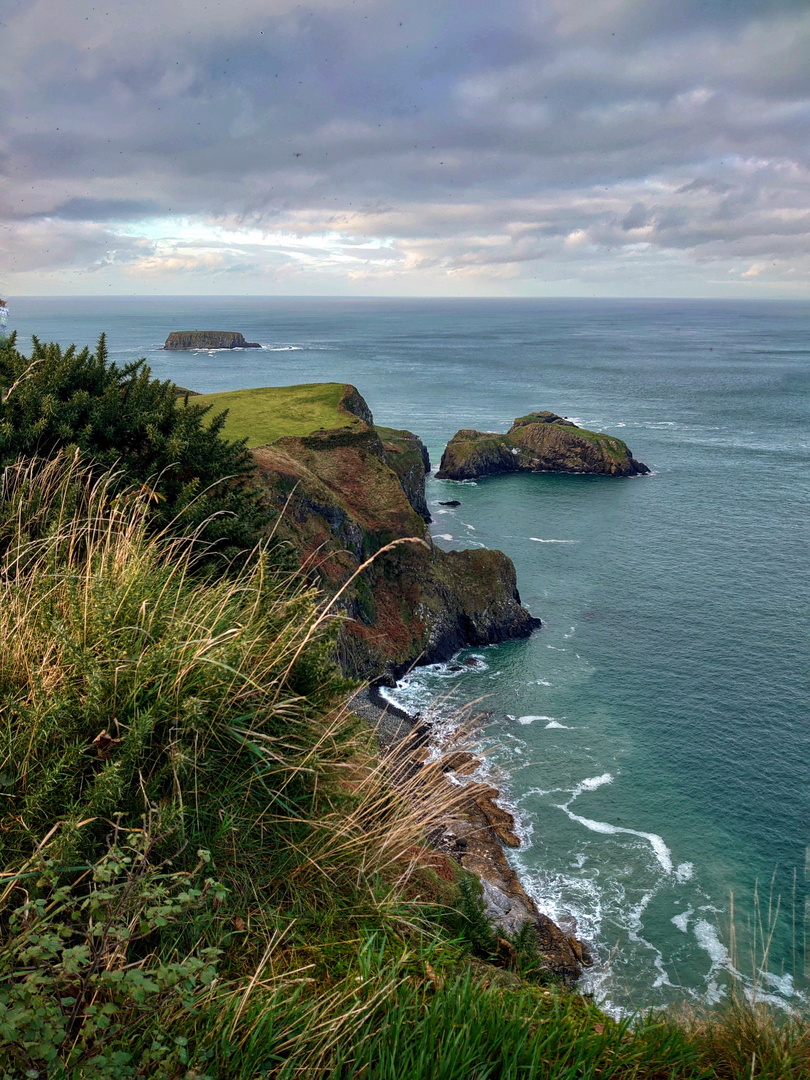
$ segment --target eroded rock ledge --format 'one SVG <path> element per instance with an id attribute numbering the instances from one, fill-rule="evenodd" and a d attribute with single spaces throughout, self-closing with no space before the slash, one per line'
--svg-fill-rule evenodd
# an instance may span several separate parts
<path id="1" fill-rule="evenodd" d="M 462 429 L 455 434 L 444 451 L 436 478 L 460 480 L 520 471 L 535 472 L 581 473 L 621 477 L 649 473 L 648 467 L 635 459 L 626 444 L 616 437 L 583 429 L 552 412 L 534 412 L 516 419 L 506 434 L 480 432 L 472 429 Z"/>
<path id="2" fill-rule="evenodd" d="M 359 693 L 351 703 L 352 709 L 374 727 L 394 782 L 411 802 L 423 802 L 429 841 L 440 858 L 451 859 L 479 879 L 487 916 L 495 930 L 513 937 L 527 922 L 535 928 L 539 953 L 548 971 L 567 984 L 576 980 L 594 961 L 587 944 L 562 929 L 551 918 L 540 912 L 508 861 L 503 847 L 517 848 L 521 845 L 512 814 L 498 804 L 499 790 L 474 778 L 482 763 L 472 753 L 450 747 L 442 757 L 428 761 L 429 726 L 387 703 L 374 689 Z M 506 950 L 512 947 L 504 940 Z"/>

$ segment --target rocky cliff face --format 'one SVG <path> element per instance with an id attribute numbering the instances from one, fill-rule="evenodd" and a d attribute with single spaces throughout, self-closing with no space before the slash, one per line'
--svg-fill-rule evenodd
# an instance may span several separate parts
<path id="1" fill-rule="evenodd" d="M 521 605 L 512 563 L 502 552 L 483 550 L 445 552 L 433 546 L 425 523 L 429 518 L 424 491 L 425 472 L 430 466 L 424 446 L 413 433 L 375 427 L 366 422 L 352 428 L 316 432 L 306 437 L 286 437 L 254 451 L 260 481 L 281 514 L 277 532 L 292 545 L 301 563 L 328 592 L 336 593 L 363 561 L 394 539 L 416 537 L 423 543 L 402 545 L 380 556 L 341 596 L 341 611 L 346 617 L 340 637 L 341 660 L 347 672 L 364 678 L 392 680 L 420 657 L 426 663 L 447 659 L 461 647 L 528 636 L 539 623 Z M 347 388 L 347 402 L 356 416 L 365 404 L 352 386 Z"/>
<path id="2" fill-rule="evenodd" d="M 583 429 L 552 412 L 536 412 L 517 419 L 505 435 L 467 429 L 459 430 L 444 450 L 437 478 L 459 480 L 516 471 L 542 472 L 583 473 L 622 477 L 648 473 L 647 466 L 636 460 L 625 443 L 616 437 Z"/>
<path id="3" fill-rule="evenodd" d="M 222 349 L 253 348 L 262 348 L 259 343 L 247 342 L 241 333 L 220 331 L 188 331 L 184 332 L 171 332 L 167 338 L 164 346 L 164 350 Z"/>

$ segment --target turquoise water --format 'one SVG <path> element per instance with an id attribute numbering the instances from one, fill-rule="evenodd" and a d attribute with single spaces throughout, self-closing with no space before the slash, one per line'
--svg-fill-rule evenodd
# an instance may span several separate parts
<path id="1" fill-rule="evenodd" d="M 435 464 L 447 439 L 461 426 L 500 430 L 529 409 L 549 409 L 624 438 L 653 475 L 625 480 L 580 477 L 512 476 L 462 483 L 428 481 L 437 542 L 448 547 L 499 546 L 515 560 L 522 598 L 546 624 L 532 639 L 474 651 L 476 667 L 422 669 L 395 693 L 399 702 L 421 708 L 443 694 L 442 713 L 475 698 L 488 713 L 488 765 L 517 811 L 526 842 L 515 861 L 542 907 L 592 942 L 603 962 L 587 984 L 616 1008 L 723 994 L 731 978 L 750 986 L 757 965 L 746 952 L 757 881 L 765 920 L 771 881 L 782 902 L 760 991 L 790 1002 L 807 995 L 803 950 L 810 769 L 810 525 L 810 304 L 789 303 L 560 301 L 156 300 L 16 300 L 10 325 L 24 335 L 84 344 L 106 329 L 115 360 L 147 355 L 155 373 L 202 391 L 327 379 L 355 382 L 381 423 L 410 428 L 425 438 Z M 262 352 L 165 354 L 158 350 L 170 329 L 235 329 L 266 346 Z M 737 909 L 740 956 L 729 958 L 729 893 Z M 458 509 L 437 505 L 458 498 Z"/>

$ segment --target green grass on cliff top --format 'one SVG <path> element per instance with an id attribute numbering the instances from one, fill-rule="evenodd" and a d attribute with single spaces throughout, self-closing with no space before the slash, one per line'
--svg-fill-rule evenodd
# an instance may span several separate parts
<path id="1" fill-rule="evenodd" d="M 344 383 L 319 383 L 277 387 L 268 387 L 216 393 L 195 396 L 192 400 L 194 404 L 212 404 L 214 415 L 227 408 L 228 412 L 223 434 L 230 439 L 247 439 L 250 448 L 264 445 L 284 436 L 305 436 L 320 428 L 332 429 L 352 426 L 361 421 L 338 407 L 345 388 Z"/>

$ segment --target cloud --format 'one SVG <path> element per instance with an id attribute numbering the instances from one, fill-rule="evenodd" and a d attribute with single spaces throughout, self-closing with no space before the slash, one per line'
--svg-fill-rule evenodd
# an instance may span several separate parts
<path id="1" fill-rule="evenodd" d="M 67 221 L 98 222 L 137 220 L 155 216 L 160 210 L 159 204 L 152 200 L 89 198 L 73 197 L 56 206 L 51 210 L 25 216 L 32 217 L 48 217 Z"/>
<path id="2" fill-rule="evenodd" d="M 0 162 L 4 174 L 3 289 L 43 292 L 69 278 L 126 290 L 163 283 L 177 291 L 231 289 L 300 288 L 423 291 L 512 291 L 652 289 L 658 292 L 757 289 L 776 276 L 786 292 L 802 293 L 810 238 L 810 11 L 791 0 L 752 0 L 736 4 L 692 0 L 676 5 L 660 0 L 506 0 L 496 8 L 481 1 L 415 0 L 405 8 L 391 0 L 239 0 L 231 5 L 94 3 L 35 0 L 12 8 L 6 20 L 0 85 L 6 102 Z"/>

